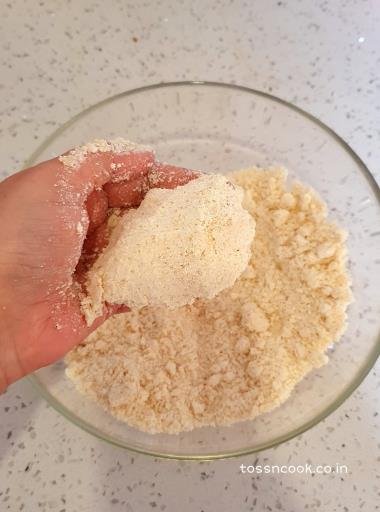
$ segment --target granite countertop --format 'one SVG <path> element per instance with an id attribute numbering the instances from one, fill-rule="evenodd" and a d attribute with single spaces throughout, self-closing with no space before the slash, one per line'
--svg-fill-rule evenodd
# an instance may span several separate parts
<path id="1" fill-rule="evenodd" d="M 380 95 L 380 11 L 378 3 L 368 0 L 350 0 L 335 2 L 308 0 L 156 1 L 39 1 L 15 0 L 0 5 L 1 42 L 0 51 L 1 170 L 4 175 L 21 168 L 24 160 L 47 135 L 69 117 L 102 98 L 134 87 L 162 81 L 201 79 L 238 83 L 273 93 L 315 114 L 345 138 L 379 179 Z M 379 383 L 374 369 L 354 394 L 334 413 L 313 429 L 279 447 L 239 459 L 201 463 L 158 460 L 121 450 L 91 436 L 68 422 L 38 397 L 27 381 L 16 382 L 0 399 L 0 510 L 73 512 L 169 510 L 198 511 L 229 510 L 288 511 L 375 511 L 379 503 L 379 415 Z M 333 464 L 337 462 L 348 465 L 349 473 L 345 475 L 241 474 L 239 464 Z"/>

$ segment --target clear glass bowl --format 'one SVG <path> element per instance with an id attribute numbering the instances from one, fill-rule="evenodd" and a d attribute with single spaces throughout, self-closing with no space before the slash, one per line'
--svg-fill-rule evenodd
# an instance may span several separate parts
<path id="1" fill-rule="evenodd" d="M 291 178 L 295 176 L 318 191 L 330 207 L 330 213 L 349 233 L 348 245 L 355 301 L 349 309 L 348 328 L 340 343 L 331 350 L 329 364 L 313 372 L 298 385 L 289 400 L 279 408 L 254 420 L 222 428 L 202 428 L 180 435 L 151 435 L 140 432 L 115 419 L 76 391 L 64 372 L 64 363 L 60 362 L 37 372 L 31 379 L 48 402 L 71 421 L 94 435 L 124 448 L 157 456 L 196 459 L 220 458 L 256 452 L 288 440 L 316 424 L 337 408 L 356 388 L 373 365 L 379 353 L 380 257 L 380 226 L 379 189 L 365 165 L 343 140 L 315 118 L 292 105 L 270 95 L 243 87 L 215 83 L 196 82 L 162 84 L 129 91 L 100 102 L 77 115 L 52 134 L 35 152 L 27 162 L 28 166 L 61 153 L 70 148 L 93 139 L 122 136 L 134 141 L 152 145 L 161 160 L 188 167 L 220 172 L 256 165 L 279 163 L 289 168 Z"/>

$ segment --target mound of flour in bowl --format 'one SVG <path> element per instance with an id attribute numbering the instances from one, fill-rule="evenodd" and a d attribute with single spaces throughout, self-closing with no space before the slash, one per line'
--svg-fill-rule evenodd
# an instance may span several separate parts
<path id="1" fill-rule="evenodd" d="M 124 304 L 137 309 L 147 305 L 173 308 L 192 303 L 197 298 L 212 298 L 224 289 L 232 286 L 248 265 L 254 233 L 254 220 L 242 206 L 243 190 L 233 185 L 223 175 L 204 175 L 184 185 L 173 189 L 151 189 L 137 209 L 129 211 L 117 221 L 106 249 L 102 252 L 89 272 L 86 285 L 88 293 L 82 304 L 88 324 L 101 314 L 104 302 Z"/>
<path id="2" fill-rule="evenodd" d="M 234 173 L 228 177 L 245 191 L 244 206 L 256 222 L 256 233 L 248 268 L 232 287 L 223 291 L 211 300 L 198 300 L 192 304 L 172 310 L 161 307 L 146 307 L 113 317 L 67 355 L 67 374 L 80 391 L 93 399 L 114 416 L 143 431 L 177 433 L 208 425 L 226 425 L 253 418 L 276 407 L 288 398 L 297 383 L 311 370 L 327 362 L 326 350 L 344 331 L 347 306 L 351 298 L 350 283 L 346 267 L 345 234 L 327 218 L 326 206 L 311 189 L 296 183 L 289 189 L 286 184 L 286 173 L 280 169 L 251 169 Z"/>

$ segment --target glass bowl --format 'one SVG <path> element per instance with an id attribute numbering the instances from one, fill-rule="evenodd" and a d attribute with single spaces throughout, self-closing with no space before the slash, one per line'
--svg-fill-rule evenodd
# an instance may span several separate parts
<path id="1" fill-rule="evenodd" d="M 379 188 L 365 165 L 343 140 L 314 117 L 294 106 L 265 93 L 238 86 L 203 82 L 182 82 L 155 85 L 129 91 L 104 100 L 78 114 L 53 133 L 32 155 L 26 166 L 48 159 L 70 148 L 93 139 L 122 136 L 131 140 L 151 145 L 156 149 L 159 159 L 186 167 L 223 172 L 256 165 L 281 164 L 287 167 L 293 176 L 312 186 L 328 204 L 331 216 L 349 232 L 348 244 L 355 302 L 349 307 L 348 328 L 341 341 L 331 349 L 329 364 L 309 374 L 296 388 L 288 401 L 278 408 L 254 420 L 220 428 L 202 428 L 179 435 L 152 435 L 140 432 L 115 419 L 77 391 L 65 375 L 63 361 L 37 371 L 31 379 L 48 402 L 71 421 L 85 430 L 120 447 L 157 456 L 182 459 L 213 459 L 252 453 L 277 445 L 301 433 L 316 424 L 337 408 L 356 388 L 373 365 L 379 353 L 380 257 L 380 230 Z"/>

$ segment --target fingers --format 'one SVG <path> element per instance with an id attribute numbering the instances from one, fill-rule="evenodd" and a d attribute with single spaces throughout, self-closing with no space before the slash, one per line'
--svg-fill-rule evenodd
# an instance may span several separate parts
<path id="1" fill-rule="evenodd" d="M 120 151 L 120 141 L 95 141 L 95 142 L 72 150 L 51 162 L 56 161 L 63 169 L 60 176 L 62 189 L 66 187 L 68 194 L 70 186 L 74 191 L 74 197 L 81 201 L 87 198 L 87 209 L 90 221 L 90 230 L 94 229 L 104 221 L 107 207 L 134 207 L 138 206 L 149 188 L 172 188 L 182 185 L 199 176 L 199 172 L 193 171 L 170 165 L 156 162 L 153 151 L 143 147 L 130 150 Z M 94 192 L 103 188 L 106 195 Z"/>
<path id="2" fill-rule="evenodd" d="M 111 316 L 115 314 L 125 313 L 131 310 L 130 309 L 129 307 L 123 304 L 111 304 L 107 302 L 105 304 L 105 312 L 106 316 Z"/>
<path id="3" fill-rule="evenodd" d="M 155 167 L 148 173 L 149 188 L 174 188 L 178 186 L 184 185 L 190 181 L 199 177 L 202 173 L 199 171 L 195 171 L 171 165 L 163 163 L 157 163 Z"/>
<path id="4" fill-rule="evenodd" d="M 66 201 L 72 200 L 76 204 L 84 202 L 91 192 L 97 189 L 101 189 L 106 182 L 110 180 L 111 174 L 112 153 L 91 153 L 84 156 L 82 160 L 75 160 L 73 156 L 77 150 L 72 150 L 69 154 L 50 161 L 50 166 L 55 166 L 57 174 L 57 187 L 61 194 L 62 199 Z"/>
<path id="5" fill-rule="evenodd" d="M 58 165 L 60 172 L 60 179 L 63 186 L 74 188 L 75 192 L 87 197 L 93 190 L 101 188 L 109 181 L 118 182 L 126 180 L 131 181 L 140 179 L 147 175 L 153 166 L 155 160 L 153 151 L 145 149 L 140 150 L 137 148 L 132 151 L 125 150 L 121 152 L 117 145 L 118 152 L 112 151 L 114 145 L 113 141 L 109 141 L 105 147 L 111 149 L 108 151 L 104 151 L 104 147 L 97 152 L 89 152 L 85 149 L 87 146 L 76 148 L 61 156 L 50 161 L 50 165 Z"/>
<path id="6" fill-rule="evenodd" d="M 106 220 L 108 207 L 109 207 L 108 197 L 104 190 L 100 189 L 98 190 L 94 190 L 88 197 L 86 201 L 86 207 L 89 220 L 88 233 L 92 232 Z"/>
<path id="7" fill-rule="evenodd" d="M 109 237 L 109 232 L 107 224 L 104 223 L 99 226 L 91 233 L 87 237 L 84 243 L 84 252 L 89 254 L 98 253 L 107 245 Z"/>
<path id="8" fill-rule="evenodd" d="M 82 251 L 80 258 L 75 271 L 75 275 L 76 281 L 82 285 L 84 284 L 87 272 L 96 259 L 99 254 L 108 243 L 109 237 L 109 231 L 106 223 L 102 223 L 95 229 L 91 232 L 89 232 L 83 244 Z"/>
<path id="9" fill-rule="evenodd" d="M 153 151 L 142 151 L 140 152 L 135 152 L 127 154 L 112 154 L 111 173 L 111 182 L 115 183 L 127 180 L 132 181 L 142 178 L 147 175 L 150 170 L 155 166 L 155 156 Z"/>
<path id="10" fill-rule="evenodd" d="M 141 166 L 139 170 L 135 171 L 134 175 L 137 176 L 134 180 L 130 180 L 121 181 L 121 174 L 116 182 L 112 180 L 104 185 L 104 190 L 108 197 L 109 207 L 125 208 L 136 207 L 141 203 L 147 191 L 151 188 L 174 188 L 178 186 L 183 185 L 200 176 L 200 172 L 186 169 L 166 164 L 155 163 L 148 172 L 146 167 Z M 123 175 L 127 176 L 127 170 Z"/>
<path id="11" fill-rule="evenodd" d="M 55 169 L 57 176 L 56 185 L 60 202 L 72 205 L 85 202 L 89 221 L 88 233 L 92 232 L 106 220 L 108 207 L 131 207 L 139 205 L 147 190 L 147 175 L 154 165 L 155 159 L 153 151 L 143 147 L 140 149 L 124 141 L 114 140 L 116 141 L 96 141 L 85 146 L 73 149 L 61 156 L 46 163 L 50 170 Z"/>
<path id="12" fill-rule="evenodd" d="M 109 206 L 115 208 L 121 208 L 136 207 L 140 204 L 148 189 L 148 180 L 146 176 L 133 180 L 116 183 L 110 182 L 104 186 L 104 190 L 108 197 Z"/>
<path id="13" fill-rule="evenodd" d="M 114 154 L 111 162 L 112 173 L 110 181 L 104 185 L 104 190 L 108 197 L 109 206 L 114 208 L 125 207 L 134 207 L 140 204 L 147 190 L 147 176 L 155 164 L 154 153 L 149 151 L 131 153 L 127 155 Z"/>

